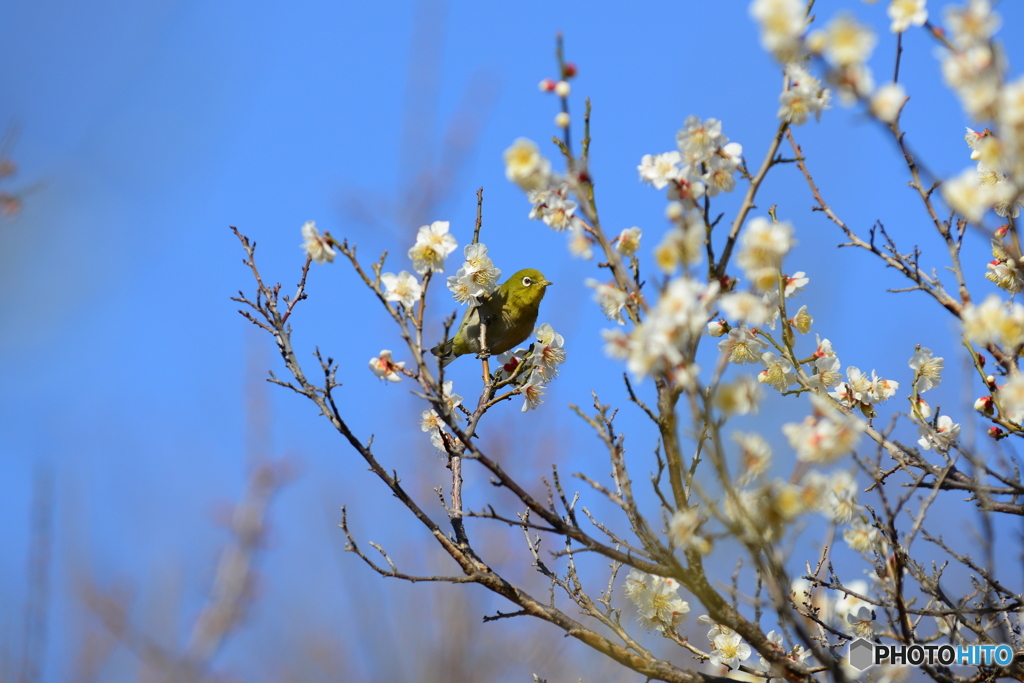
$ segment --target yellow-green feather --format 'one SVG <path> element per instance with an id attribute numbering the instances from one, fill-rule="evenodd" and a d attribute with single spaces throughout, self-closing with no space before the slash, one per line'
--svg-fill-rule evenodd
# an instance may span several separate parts
<path id="1" fill-rule="evenodd" d="M 537 269 L 524 269 L 515 273 L 478 306 L 468 309 L 462 319 L 459 329 L 454 337 L 430 350 L 440 358 L 443 367 L 460 355 L 480 353 L 480 330 L 479 323 L 482 316 L 486 329 L 486 345 L 489 353 L 495 355 L 511 350 L 528 338 L 535 327 L 541 301 L 549 283 Z M 528 286 L 523 284 L 523 280 L 528 277 L 533 282 Z"/>

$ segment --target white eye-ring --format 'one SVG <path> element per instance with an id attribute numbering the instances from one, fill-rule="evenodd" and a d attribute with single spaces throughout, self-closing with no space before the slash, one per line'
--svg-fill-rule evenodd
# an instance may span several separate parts
<path id="1" fill-rule="evenodd" d="M 528 276 L 527 276 L 523 278 L 522 283 L 523 285 L 529 287 L 532 283 L 532 279 Z"/>

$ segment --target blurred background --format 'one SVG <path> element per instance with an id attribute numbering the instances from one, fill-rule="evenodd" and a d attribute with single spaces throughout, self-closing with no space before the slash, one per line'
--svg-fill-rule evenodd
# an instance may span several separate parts
<path id="1" fill-rule="evenodd" d="M 177 660 L 201 661 L 209 681 L 523 681 L 534 672 L 552 681 L 637 680 L 547 625 L 511 619 L 480 625 L 482 616 L 511 608 L 480 589 L 384 581 L 345 549 L 338 521 L 344 504 L 356 539 L 377 542 L 410 574 L 453 573 L 455 569 L 306 399 L 264 382 L 268 370 L 283 371 L 271 339 L 239 316 L 230 296 L 254 291 L 232 224 L 255 241 L 263 278 L 294 288 L 303 260 L 299 227 L 307 220 L 357 244 L 365 266 L 388 250 L 387 271 L 411 269 L 406 254 L 420 225 L 448 219 L 460 246 L 471 241 L 477 188 L 484 187 L 483 239 L 504 274 L 535 266 L 553 281 L 540 315 L 565 336 L 568 360 L 540 410 L 521 414 L 519 399 L 498 407 L 482 427 L 484 444 L 535 492 L 551 467 L 606 479 L 610 468 L 602 446 L 567 404 L 590 405 L 592 390 L 618 408 L 637 483 L 653 470 L 654 435 L 625 397 L 621 365 L 603 357 L 599 331 L 608 326 L 583 279 L 601 276 L 594 263 L 571 258 L 564 237 L 527 218 L 529 203 L 505 178 L 501 152 L 521 135 L 535 140 L 561 170 L 553 144 L 557 100 L 536 86 L 555 73 L 555 35 L 564 32 L 567 59 L 579 66 L 570 101 L 577 136 L 585 97 L 592 99 L 592 174 L 606 231 L 640 226 L 645 259 L 666 229 L 663 195 L 637 180 L 639 157 L 675 149 L 675 134 L 688 114 L 718 118 L 755 170 L 776 128 L 781 71 L 763 51 L 745 3 L 667 2 L 638 3 L 528 2 L 489 6 L 455 0 L 409 0 L 382 8 L 371 3 L 33 2 L 10 0 L 0 8 L 0 117 L 4 155 L 18 166 L 0 187 L 17 199 L 0 220 L 0 289 L 6 302 L 0 330 L 0 681 L 186 680 Z M 772 172 L 753 216 L 775 203 L 800 240 L 785 268 L 811 277 L 802 300 L 843 361 L 902 384 L 880 419 L 904 409 L 912 375 L 906 363 L 919 342 L 947 359 L 943 385 L 927 397 L 971 431 L 974 394 L 951 317 L 921 293 L 886 293 L 907 284 L 870 255 L 836 248 L 843 236 L 818 212 L 795 166 Z M 314 347 L 340 361 L 340 405 L 361 439 L 376 433 L 375 449 L 439 521 L 444 516 L 432 488 L 447 485 L 445 464 L 419 429 L 420 406 L 407 383 L 383 386 L 365 365 L 384 348 L 407 360 L 391 322 L 344 263 L 312 267 L 307 292 L 292 321 L 298 357 L 314 369 Z M 863 237 L 876 221 L 947 281 L 945 249 L 930 227 L 890 137 L 857 110 L 837 107 L 795 131 L 826 200 Z M 910 143 L 937 178 L 956 174 L 970 164 L 961 107 L 941 83 L 935 43 L 922 29 L 906 34 L 900 78 L 911 97 L 902 119 Z M 496 565 L 541 597 L 548 590 L 531 566 L 520 534 L 471 520 L 468 530 Z M 776 446 L 776 474 L 787 476 L 793 459 L 777 426 L 807 414 L 806 400 L 772 397 L 738 428 L 761 431 Z M 891 78 L 896 49 L 883 4 L 843 3 L 881 36 L 871 63 L 879 85 Z M 970 234 L 963 259 L 975 299 L 986 294 L 987 237 Z M 450 368 L 456 391 L 472 402 L 479 389 L 478 365 L 464 361 Z M 936 525 L 972 536 L 971 507 L 934 511 Z M 811 521 L 802 534 L 793 572 L 816 556 L 824 524 Z M 440 339 L 442 318 L 457 307 L 442 287 L 433 288 L 430 344 Z M 477 507 L 494 495 L 485 475 L 468 464 L 467 504 Z M 1024 4 L 1001 3 L 1005 37 L 1024 26 Z M 723 543 L 710 560 L 727 582 L 737 555 Z M 747 185 L 712 204 L 730 220 Z M 615 513 L 586 491 L 582 502 L 601 514 Z M 691 618 L 687 632 L 703 647 L 705 627 Z M 827 21 L 841 3 L 819 2 L 814 11 Z M 1024 46 L 1005 44 L 1014 75 Z M 904 421 L 896 433 L 912 443 L 917 433 Z M 664 655 L 689 666 L 676 648 Z"/>

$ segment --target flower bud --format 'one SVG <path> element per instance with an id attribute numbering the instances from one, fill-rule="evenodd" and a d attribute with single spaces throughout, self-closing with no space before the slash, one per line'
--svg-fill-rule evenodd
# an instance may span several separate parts
<path id="1" fill-rule="evenodd" d="M 563 80 L 558 82 L 554 87 L 554 91 L 558 96 L 562 98 L 566 98 L 570 94 L 571 90 L 570 84 L 566 81 Z"/>
<path id="2" fill-rule="evenodd" d="M 578 74 L 578 68 L 576 64 L 572 62 L 566 62 L 563 68 L 563 78 L 567 79 L 572 78 Z"/>
<path id="3" fill-rule="evenodd" d="M 540 82 L 538 88 L 543 92 L 552 92 L 555 88 L 555 81 L 550 78 L 545 78 Z"/>
<path id="4" fill-rule="evenodd" d="M 718 320 L 716 321 L 712 321 L 707 324 L 709 334 L 713 337 L 721 337 L 729 331 L 730 327 L 725 320 Z"/>
<path id="5" fill-rule="evenodd" d="M 918 397 L 916 406 L 912 406 L 912 413 L 914 417 L 923 420 L 930 418 L 932 413 L 929 404 L 922 398 Z"/>
<path id="6" fill-rule="evenodd" d="M 570 115 L 566 112 L 561 112 L 556 115 L 555 120 L 555 125 L 563 129 L 568 127 L 570 122 Z"/>
<path id="7" fill-rule="evenodd" d="M 994 404 L 991 396 L 984 396 L 977 399 L 974 404 L 974 409 L 982 413 L 987 417 L 991 417 L 994 413 Z"/>
<path id="8" fill-rule="evenodd" d="M 1007 434 L 1000 428 L 996 426 L 993 426 L 988 429 L 988 435 L 992 438 L 998 440 L 1005 437 Z"/>

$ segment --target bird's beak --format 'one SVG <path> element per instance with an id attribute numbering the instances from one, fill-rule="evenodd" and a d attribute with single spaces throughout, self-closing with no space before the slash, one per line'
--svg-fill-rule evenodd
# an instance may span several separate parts
<path id="1" fill-rule="evenodd" d="M 549 286 L 553 284 L 553 282 L 549 281 L 548 282 L 545 278 L 543 285 L 544 283 L 544 286 Z"/>

